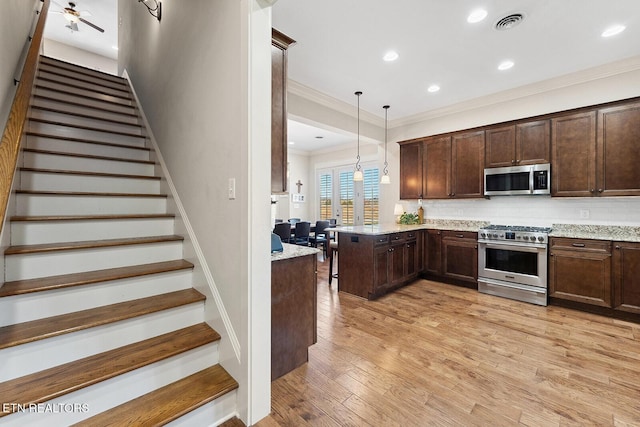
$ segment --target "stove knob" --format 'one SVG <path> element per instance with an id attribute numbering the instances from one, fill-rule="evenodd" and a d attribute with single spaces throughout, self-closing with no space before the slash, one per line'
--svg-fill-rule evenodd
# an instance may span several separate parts
<path id="1" fill-rule="evenodd" d="M 498 238 L 498 235 L 497 234 L 493 234 L 492 237 L 494 238 Z"/>
<path id="2" fill-rule="evenodd" d="M 535 241 L 536 240 L 536 236 L 532 236 L 534 235 L 530 236 L 530 240 L 532 241 Z"/>
<path id="3" fill-rule="evenodd" d="M 538 236 L 538 240 L 539 242 L 543 242 L 544 241 L 544 237 L 542 236 Z"/>
<path id="4" fill-rule="evenodd" d="M 482 233 L 480 234 L 481 238 L 486 238 L 486 236 L 487 238 L 486 233 Z"/>

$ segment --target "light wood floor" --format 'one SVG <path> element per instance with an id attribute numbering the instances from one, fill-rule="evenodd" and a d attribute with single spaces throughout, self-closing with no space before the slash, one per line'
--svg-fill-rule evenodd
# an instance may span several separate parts
<path id="1" fill-rule="evenodd" d="M 258 423 L 259 427 L 282 426 L 561 426 L 580 425 L 640 426 L 640 325 L 557 307 L 542 307 L 478 293 L 472 290 L 425 280 L 418 281 L 378 300 L 370 302 L 335 291 L 339 280 L 327 287 L 328 263 L 318 262 L 318 343 L 309 348 L 309 363 L 272 382 L 272 414 Z"/>

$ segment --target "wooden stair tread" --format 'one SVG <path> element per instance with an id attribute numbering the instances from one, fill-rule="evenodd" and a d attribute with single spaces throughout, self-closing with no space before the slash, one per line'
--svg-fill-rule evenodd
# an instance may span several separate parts
<path id="1" fill-rule="evenodd" d="M 91 356 L 8 381 L 0 384 L 0 401 L 26 404 L 43 402 L 78 390 L 182 353 L 219 340 L 220 335 L 204 323 L 199 324 Z M 0 417 L 8 414 L 4 411 L 0 411 Z"/>
<path id="2" fill-rule="evenodd" d="M 176 291 L 159 295 L 109 305 L 41 319 L 0 327 L 0 349 L 6 348 L 78 331 L 124 320 L 205 300 L 205 296 L 192 288 L 191 289 Z"/>
<path id="3" fill-rule="evenodd" d="M 15 194 L 38 195 L 65 196 L 90 196 L 113 197 L 136 197 L 163 198 L 167 198 L 166 194 L 133 193 L 121 193 L 99 192 L 75 192 L 53 191 L 46 191 L 24 190 L 15 190 Z"/>
<path id="4" fill-rule="evenodd" d="M 73 425 L 74 427 L 89 426 L 113 427 L 138 425 L 151 426 L 159 426 L 164 425 L 221 396 L 238 388 L 238 384 L 219 364 L 203 370 L 116 407 Z"/>
<path id="5" fill-rule="evenodd" d="M 20 280 L 7 282 L 0 288 L 0 297 L 5 297 L 65 288 L 123 279 L 163 273 L 182 270 L 193 269 L 194 265 L 186 260 L 175 260 L 169 261 L 122 267 L 53 276 L 40 278 Z"/>
<path id="6" fill-rule="evenodd" d="M 136 118 L 140 117 L 134 113 L 135 108 L 119 104 L 120 106 L 129 108 L 133 112 L 127 112 L 119 111 L 93 105 L 78 102 L 74 102 L 67 100 L 62 101 L 59 99 L 53 97 L 40 94 L 34 94 L 34 99 L 40 99 L 53 102 L 62 103 L 88 109 L 97 110 L 109 113 L 114 114 Z M 58 92 L 58 91 L 54 89 L 48 88 L 50 90 Z"/>
<path id="7" fill-rule="evenodd" d="M 53 66 L 64 69 L 68 69 L 81 74 L 85 74 L 91 76 L 95 76 L 97 75 L 102 78 L 116 82 L 126 82 L 125 78 L 97 70 L 90 69 L 65 61 L 47 56 L 41 54 L 39 61 L 47 64 Z"/>
<path id="8" fill-rule="evenodd" d="M 10 246 L 4 251 L 5 256 L 10 255 L 38 253 L 69 250 L 90 249 L 141 244 L 160 243 L 166 242 L 181 241 L 185 240 L 182 236 L 174 235 L 162 235 L 160 236 L 154 236 L 127 238 L 66 242 L 61 242 L 27 245 L 18 245 Z"/>
<path id="9" fill-rule="evenodd" d="M 11 216 L 9 220 L 18 222 L 21 221 L 25 222 L 52 221 L 70 221 L 93 220 L 109 220 L 132 219 L 146 219 L 169 218 L 175 218 L 175 214 L 166 213 L 164 214 L 122 214 L 100 215 L 74 215 L 40 216 Z"/>
<path id="10" fill-rule="evenodd" d="M 77 85 L 65 82 L 62 82 L 50 77 L 40 75 L 40 72 L 37 76 L 37 80 L 41 82 L 49 82 L 54 84 L 63 85 L 63 86 L 88 92 L 120 99 L 130 102 L 133 101 L 128 93 L 122 94 L 117 94 L 111 93 L 97 89 L 93 88 L 88 88 L 81 85 Z M 70 92 L 66 92 L 62 91 L 65 93 L 72 93 Z M 118 91 L 118 89 L 112 89 Z"/>
<path id="11" fill-rule="evenodd" d="M 27 131 L 26 134 L 28 136 L 40 137 L 52 139 L 57 139 L 66 141 L 86 143 L 100 145 L 115 147 L 120 148 L 125 148 L 137 150 L 151 151 L 150 147 L 143 147 L 133 146 L 125 144 L 121 144 L 109 142 L 98 141 L 84 138 L 80 138 L 57 135 L 43 133 L 39 132 Z"/>
<path id="12" fill-rule="evenodd" d="M 75 76 L 70 76 L 61 72 L 61 70 L 68 71 L 51 64 L 43 63 L 44 67 L 39 67 L 37 72 L 63 78 L 103 87 L 124 92 L 128 92 L 126 81 L 114 81 L 107 79 L 103 79 L 98 76 L 94 76 L 83 73 L 75 73 Z M 98 82 L 86 79 L 91 78 L 99 80 Z"/>
<path id="13" fill-rule="evenodd" d="M 32 110 L 38 110 L 78 117 L 85 119 L 102 121 L 116 124 L 124 126 L 136 127 L 140 128 L 144 127 L 141 124 L 128 122 L 109 118 L 75 112 L 49 107 L 40 106 L 32 105 Z"/>
<path id="14" fill-rule="evenodd" d="M 51 155 L 67 157 L 72 157 L 88 159 L 101 160 L 120 162 L 143 164 L 149 165 L 153 165 L 156 163 L 151 160 L 142 160 L 126 158 L 106 156 L 93 155 L 77 153 L 64 152 L 51 150 L 46 150 L 29 148 L 25 148 L 21 151 L 30 153 Z"/>
<path id="15" fill-rule="evenodd" d="M 48 85 L 40 83 L 36 80 L 34 85 L 35 89 L 56 92 L 56 93 L 78 98 L 87 99 L 116 107 L 130 109 L 134 112 L 136 108 L 126 102 L 131 100 L 113 97 L 123 101 L 119 102 L 114 100 L 101 98 L 103 96 L 110 96 L 105 94 L 97 94 L 100 96 L 93 97 L 77 93 L 70 92 L 57 88 L 48 86 Z M 83 105 L 85 104 L 80 103 L 76 104 Z"/>
<path id="16" fill-rule="evenodd" d="M 38 118 L 29 117 L 28 120 L 51 125 L 66 127 L 70 127 L 78 129 L 107 133 L 138 138 L 146 139 L 145 135 L 121 131 L 111 130 L 97 127 L 81 125 L 76 124 Z"/>
<path id="17" fill-rule="evenodd" d="M 152 180 L 157 181 L 162 180 L 160 176 L 143 175 L 133 174 L 124 174 L 101 172 L 80 171 L 72 170 L 50 169 L 39 168 L 21 167 L 19 171 L 29 172 L 33 172 L 53 174 L 79 175 L 90 176 L 102 177 L 123 178 L 127 178 L 148 180 Z"/>

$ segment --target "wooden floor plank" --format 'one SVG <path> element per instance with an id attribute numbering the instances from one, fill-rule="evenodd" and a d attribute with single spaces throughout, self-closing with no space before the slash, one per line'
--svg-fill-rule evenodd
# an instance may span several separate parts
<path id="1" fill-rule="evenodd" d="M 331 412 L 351 414 L 347 426 L 361 418 L 362 425 L 443 426 L 496 426 L 640 425 L 640 325 L 556 306 L 542 307 L 480 293 L 470 289 L 422 280 L 375 301 L 368 301 L 338 292 L 340 279 L 327 286 L 328 263 L 318 260 L 318 342 L 309 348 L 309 363 L 272 382 L 272 414 L 256 426 L 289 425 L 323 425 L 320 417 L 303 417 L 308 409 L 299 402 L 304 398 L 331 417 Z"/>

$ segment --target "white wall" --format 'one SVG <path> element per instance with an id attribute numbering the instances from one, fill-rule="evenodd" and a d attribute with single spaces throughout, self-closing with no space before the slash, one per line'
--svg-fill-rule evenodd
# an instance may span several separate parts
<path id="1" fill-rule="evenodd" d="M 43 54 L 50 57 L 64 61 L 76 64 L 92 69 L 110 74 L 117 75 L 118 69 L 118 64 L 116 60 L 109 58 L 68 45 L 60 43 L 54 40 L 48 39 L 44 39 L 43 44 Z"/>
<path id="2" fill-rule="evenodd" d="M 310 196 L 315 187 L 314 176 L 310 167 L 308 153 L 296 152 L 290 149 L 288 152 L 289 174 L 289 181 L 288 188 L 289 192 L 288 201 L 287 217 L 281 219 L 287 220 L 289 218 L 299 218 L 313 222 L 316 220 L 316 216 L 310 207 Z M 299 181 L 303 184 L 300 188 L 300 194 L 305 195 L 305 202 L 302 203 L 293 201 L 291 195 L 298 194 L 298 186 L 295 184 Z M 284 214 L 284 209 L 280 212 Z"/>
<path id="3" fill-rule="evenodd" d="M 2 132 L 4 130 L 13 98 L 17 88 L 14 84 L 14 78 L 19 78 L 18 72 L 19 62 L 23 60 L 28 48 L 28 36 L 32 34 L 36 17 L 35 11 L 40 9 L 40 0 L 2 0 L 2 13 L 0 13 L 0 120 Z"/>
<path id="4" fill-rule="evenodd" d="M 459 130 L 623 99 L 640 96 L 640 56 L 617 63 L 502 93 L 403 120 L 390 121 L 388 151 L 389 173 L 393 184 L 381 187 L 381 222 L 393 222 L 393 205 L 399 201 L 399 141 Z M 488 220 L 497 223 L 509 223 L 549 225 L 553 223 L 587 223 L 640 225 L 640 197 L 607 198 L 494 197 L 489 200 L 433 201 L 424 201 L 425 214 L 426 218 L 444 218 Z M 329 113 L 326 107 L 296 94 L 289 113 L 311 120 L 337 127 L 354 119 L 344 114 L 340 120 L 336 111 Z M 326 164 L 346 162 L 353 156 L 347 150 L 328 153 L 313 153 L 310 159 L 310 166 L 314 171 Z M 376 123 L 370 122 L 366 128 L 370 137 L 384 140 L 376 128 Z M 381 169 L 384 159 L 383 144 L 379 144 L 376 158 Z M 416 200 L 402 202 L 408 211 L 417 211 L 418 204 Z"/>
<path id="5" fill-rule="evenodd" d="M 120 0 L 118 6 L 121 25 L 119 33 L 119 69 L 127 72 L 141 101 L 167 167 L 220 297 L 223 311 L 228 313 L 228 320 L 208 317 L 214 299 L 207 299 L 208 321 L 224 335 L 220 345 L 221 363 L 240 383 L 238 403 L 241 418 L 249 425 L 268 414 L 270 407 L 270 184 L 270 75 L 271 13 L 266 1 L 252 0 L 192 0 L 186 8 L 181 0 L 163 0 L 162 5 L 162 21 L 158 22 L 137 2 Z M 227 190 L 230 177 L 235 179 L 236 198 L 230 201 Z M 229 336 L 236 336 L 240 347 L 232 348 Z"/>

